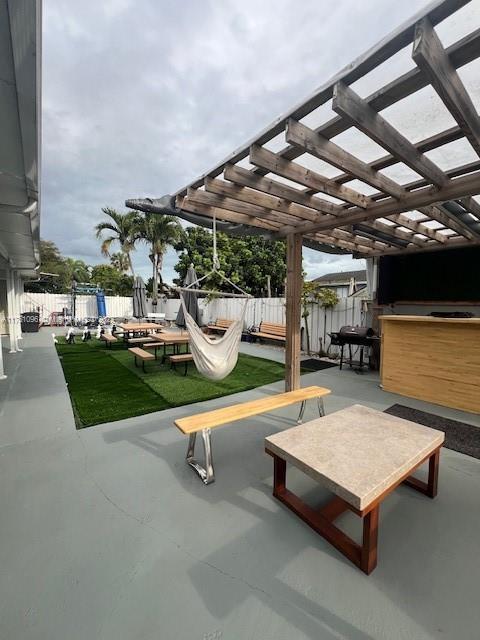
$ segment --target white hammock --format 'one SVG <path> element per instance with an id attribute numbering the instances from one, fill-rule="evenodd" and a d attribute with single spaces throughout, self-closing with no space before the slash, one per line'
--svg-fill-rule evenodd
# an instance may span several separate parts
<path id="1" fill-rule="evenodd" d="M 213 380 L 220 380 L 228 376 L 237 364 L 239 345 L 241 339 L 245 314 L 247 308 L 248 298 L 245 302 L 240 319 L 233 321 L 220 339 L 213 339 L 204 334 L 188 312 L 182 295 L 180 293 L 181 303 L 183 308 L 186 326 L 190 337 L 190 346 L 193 359 L 198 371 L 207 378 Z"/>

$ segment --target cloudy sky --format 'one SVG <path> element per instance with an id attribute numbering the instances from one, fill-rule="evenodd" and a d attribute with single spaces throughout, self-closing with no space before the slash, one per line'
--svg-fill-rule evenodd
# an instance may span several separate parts
<path id="1" fill-rule="evenodd" d="M 158 196 L 176 191 L 231 152 L 425 5 L 425 0 L 260 0 L 44 0 L 43 35 L 43 150 L 42 237 L 56 242 L 63 253 L 95 264 L 102 261 L 93 228 L 102 218 L 101 207 L 110 206 L 123 210 L 126 197 Z M 364 262 L 305 250 L 304 266 L 311 277 L 338 269 L 361 268 Z M 139 249 L 134 256 L 135 265 L 145 277 L 151 273 L 145 250 Z M 177 255 L 172 250 L 167 256 L 164 276 L 170 281 Z"/>

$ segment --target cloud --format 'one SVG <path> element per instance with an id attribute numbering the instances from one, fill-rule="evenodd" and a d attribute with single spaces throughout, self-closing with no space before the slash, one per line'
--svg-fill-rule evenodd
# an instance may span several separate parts
<path id="1" fill-rule="evenodd" d="M 42 237 L 55 241 L 64 253 L 93 262 L 102 262 L 93 226 L 102 219 L 101 208 L 108 205 L 122 210 L 125 198 L 161 195 L 174 192 L 205 171 L 236 148 L 427 3 L 417 0 L 404 3 L 380 0 L 358 3 L 349 1 L 287 0 L 221 0 L 101 0 L 45 0 L 43 26 L 43 132 Z M 352 268 L 351 259 L 305 251 L 305 268 L 312 277 L 335 268 Z M 147 252 L 140 247 L 134 256 L 135 265 L 145 277 L 151 272 Z M 165 261 L 165 278 L 172 280 L 176 254 L 169 252 Z M 353 268 L 364 266 L 355 260 Z"/>

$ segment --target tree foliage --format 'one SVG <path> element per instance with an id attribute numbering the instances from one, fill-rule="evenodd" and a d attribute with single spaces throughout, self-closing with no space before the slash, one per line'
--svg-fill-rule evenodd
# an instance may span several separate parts
<path id="1" fill-rule="evenodd" d="M 131 254 L 139 237 L 139 230 L 140 222 L 139 213 L 135 211 L 130 211 L 125 213 L 121 213 L 110 207 L 103 207 L 102 212 L 108 217 L 107 221 L 100 222 L 95 226 L 96 237 L 101 239 L 101 252 L 103 256 L 110 257 L 110 253 L 112 244 L 118 244 L 121 250 L 127 257 L 132 275 L 135 276 L 134 272 Z"/>
<path id="2" fill-rule="evenodd" d="M 133 277 L 121 272 L 110 264 L 101 264 L 93 267 L 91 274 L 91 284 L 95 284 L 105 291 L 107 295 L 131 296 L 133 287 Z"/>
<path id="3" fill-rule="evenodd" d="M 25 290 L 31 292 L 62 293 L 70 293 L 73 282 L 97 285 L 110 295 L 132 295 L 133 278 L 125 274 L 123 269 L 111 264 L 103 264 L 92 267 L 81 260 L 63 256 L 53 241 L 41 240 L 40 245 L 40 280 L 25 283 Z"/>
<path id="4" fill-rule="evenodd" d="M 260 297 L 266 295 L 267 289 L 267 276 L 270 276 L 272 295 L 281 295 L 284 291 L 284 283 L 286 275 L 286 247 L 282 241 L 273 242 L 258 236 L 248 236 L 240 238 L 228 236 L 222 233 L 217 233 L 217 250 L 221 273 L 250 294 Z M 212 269 L 213 261 L 213 246 L 212 233 L 201 227 L 188 227 L 179 241 L 175 244 L 175 248 L 179 253 L 179 259 L 175 267 L 178 276 L 175 280 L 175 284 L 182 284 L 190 264 L 194 265 L 198 277 L 202 276 Z M 203 286 L 224 290 L 228 288 L 214 277 Z"/>
<path id="5" fill-rule="evenodd" d="M 174 246 L 181 238 L 183 231 L 181 226 L 177 218 L 173 216 L 162 216 L 152 213 L 139 214 L 136 233 L 138 240 L 145 242 L 149 247 L 149 257 L 152 264 L 152 286 L 151 290 L 154 302 L 158 297 L 158 284 L 163 282 L 161 275 L 164 255 L 169 246 Z"/>

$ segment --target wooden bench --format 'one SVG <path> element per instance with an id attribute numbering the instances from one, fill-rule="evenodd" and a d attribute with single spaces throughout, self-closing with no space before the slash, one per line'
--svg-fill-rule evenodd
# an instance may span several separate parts
<path id="1" fill-rule="evenodd" d="M 153 338 L 149 336 L 142 336 L 144 337 L 128 338 L 126 339 L 127 344 L 131 344 L 135 345 L 138 344 L 142 345 L 148 342 L 152 342 Z"/>
<path id="2" fill-rule="evenodd" d="M 189 362 L 193 361 L 193 355 L 190 353 L 183 353 L 181 354 L 174 354 L 169 356 L 169 360 L 173 369 L 177 369 L 176 368 L 177 363 L 184 363 L 184 376 L 187 376 L 188 364 Z"/>
<path id="3" fill-rule="evenodd" d="M 261 322 L 260 326 L 258 331 L 252 332 L 251 331 L 251 335 L 260 338 L 268 339 L 285 342 L 286 338 L 286 325 L 274 323 Z"/>
<path id="4" fill-rule="evenodd" d="M 157 350 L 160 346 L 161 347 L 165 350 L 165 343 L 163 342 L 154 341 L 150 342 L 145 342 L 143 345 L 144 350 L 149 349 L 154 349 L 155 359 L 157 359 Z"/>
<path id="5" fill-rule="evenodd" d="M 134 355 L 135 361 L 135 366 L 138 366 L 137 361 L 138 357 L 142 362 L 142 369 L 146 374 L 145 365 L 145 361 L 155 360 L 155 356 L 152 354 L 138 347 L 134 347 L 127 350 Z"/>
<path id="6" fill-rule="evenodd" d="M 207 325 L 207 329 L 210 331 L 218 331 L 223 332 L 227 331 L 227 330 L 234 321 L 228 319 L 218 318 L 215 322 L 214 324 Z"/>
<path id="7" fill-rule="evenodd" d="M 100 336 L 101 340 L 105 341 L 107 348 L 108 348 L 109 344 L 111 348 L 111 346 L 113 343 L 118 341 L 117 337 L 113 336 L 114 335 L 104 333 Z"/>
<path id="8" fill-rule="evenodd" d="M 189 440 L 186 461 L 196 472 L 206 485 L 214 482 L 214 470 L 212 461 L 211 442 L 211 429 L 240 420 L 294 404 L 301 403 L 300 412 L 296 422 L 301 424 L 307 400 L 317 398 L 319 415 L 325 416 L 323 401 L 325 396 L 331 393 L 329 389 L 317 386 L 312 386 L 292 391 L 278 394 L 255 400 L 233 405 L 219 409 L 182 418 L 175 420 L 174 424 L 184 434 L 189 436 Z M 194 458 L 196 437 L 198 432 L 201 432 L 205 454 L 205 468 Z"/>

